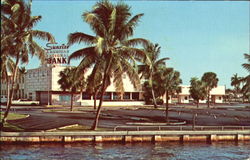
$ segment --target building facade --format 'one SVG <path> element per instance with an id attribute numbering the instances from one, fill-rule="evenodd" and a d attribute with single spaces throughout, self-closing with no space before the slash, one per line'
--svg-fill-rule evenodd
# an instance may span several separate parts
<path id="1" fill-rule="evenodd" d="M 39 101 L 43 105 L 49 104 L 56 105 L 70 105 L 71 93 L 67 91 L 62 91 L 58 83 L 60 71 L 64 70 L 67 66 L 48 66 L 44 65 L 34 69 L 29 69 L 24 76 L 18 78 L 16 90 L 14 95 L 14 99 L 23 99 L 23 98 L 35 101 Z M 123 77 L 124 91 L 124 95 L 116 92 L 114 84 L 111 84 L 106 90 L 104 97 L 103 105 L 111 106 L 113 105 L 120 106 L 129 105 L 127 106 L 136 105 L 141 105 L 145 104 L 143 96 L 143 89 L 135 89 L 129 79 L 125 74 Z M 186 85 L 181 85 L 181 93 L 169 97 L 169 103 L 193 103 L 193 99 L 191 97 L 189 92 L 190 86 Z M 78 92 L 79 93 L 74 94 L 73 99 L 74 105 L 83 106 L 94 106 L 94 100 L 93 95 L 88 94 L 87 92 L 83 91 L 82 93 Z M 225 86 L 219 86 L 212 89 L 210 93 L 211 97 L 210 98 L 212 102 L 217 103 L 223 103 L 223 98 L 225 94 Z M 1 92 L 1 96 L 7 94 L 6 84 L 2 83 Z M 97 105 L 99 102 L 100 95 L 97 95 Z M 85 78 L 89 75 L 91 71 L 87 71 Z M 166 103 L 166 97 L 162 96 L 164 103 Z M 206 103 L 205 99 L 200 101 L 200 103 Z"/>
<path id="2" fill-rule="evenodd" d="M 213 103 L 222 103 L 224 102 L 225 90 L 225 86 L 217 86 L 217 87 L 212 89 L 210 92 L 210 101 Z M 188 85 L 182 85 L 181 88 L 181 92 L 178 94 L 177 99 L 178 103 L 192 103 L 193 101 L 192 97 L 191 97 L 189 92 L 190 86 Z M 201 100 L 199 100 L 199 103 L 205 103 L 208 101 L 205 99 Z"/>

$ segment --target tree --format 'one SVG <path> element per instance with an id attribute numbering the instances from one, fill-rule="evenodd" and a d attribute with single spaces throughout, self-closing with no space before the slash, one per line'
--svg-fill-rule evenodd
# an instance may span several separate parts
<path id="1" fill-rule="evenodd" d="M 169 110 L 169 96 L 175 94 L 175 93 L 179 93 L 181 90 L 180 83 L 181 85 L 182 81 L 180 78 L 180 72 L 176 71 L 172 68 L 168 68 L 164 66 L 157 71 L 157 72 L 155 76 L 157 76 L 157 83 L 159 86 L 158 90 L 157 91 L 161 93 L 163 96 L 165 93 L 166 99 L 166 120 L 168 124 L 169 122 L 169 118 L 168 114 Z"/>
<path id="2" fill-rule="evenodd" d="M 237 98 L 237 93 L 238 95 L 241 91 L 240 85 L 242 81 L 241 82 L 242 77 L 238 77 L 237 73 L 235 74 L 231 77 L 231 86 L 234 86 L 234 97 Z"/>
<path id="3" fill-rule="evenodd" d="M 144 62 L 144 65 L 140 65 L 139 68 L 139 73 L 142 73 L 142 76 L 148 80 L 149 87 L 151 88 L 151 92 L 153 101 L 154 107 L 157 108 L 156 98 L 153 85 L 154 81 L 154 74 L 160 67 L 165 66 L 165 61 L 169 59 L 170 58 L 163 58 L 159 59 L 160 49 L 161 48 L 158 44 L 154 44 L 150 43 L 145 46 L 145 48 L 146 58 Z"/>
<path id="4" fill-rule="evenodd" d="M 54 44 L 54 37 L 50 33 L 38 30 L 31 29 L 41 20 L 42 16 L 31 16 L 31 0 L 28 6 L 23 0 L 6 0 L 1 3 L 1 28 L 4 36 L 1 39 L 1 51 L 5 54 L 12 57 L 15 61 L 15 67 L 11 79 L 11 86 L 10 93 L 8 99 L 8 103 L 6 111 L 2 120 L 2 125 L 4 124 L 8 115 L 13 97 L 14 88 L 16 80 L 18 68 L 20 63 L 27 63 L 29 60 L 29 53 L 31 56 L 35 55 L 39 57 L 42 62 L 45 60 L 45 53 L 44 49 L 35 42 L 33 38 L 37 38 L 48 41 Z"/>
<path id="5" fill-rule="evenodd" d="M 6 84 L 7 99 L 9 96 L 9 87 L 10 79 L 9 74 L 13 74 L 13 72 L 15 68 L 15 62 L 11 59 L 13 58 L 9 57 L 5 54 L 1 54 L 0 65 L 1 63 L 1 69 L 0 67 L 1 73 L 1 81 L 5 82 Z M 8 102 L 7 100 L 7 104 L 8 106 Z"/>
<path id="6" fill-rule="evenodd" d="M 240 80 L 243 84 L 243 86 L 241 90 L 243 94 L 243 98 L 246 97 L 248 98 L 248 101 L 250 101 L 250 54 L 245 53 L 244 56 L 247 61 L 247 63 L 242 64 L 242 67 L 246 69 L 247 70 L 249 74 L 245 77 L 244 77 Z"/>
<path id="7" fill-rule="evenodd" d="M 210 92 L 213 88 L 217 87 L 218 81 L 217 75 L 215 73 L 211 72 L 208 72 L 204 73 L 201 79 L 204 83 L 206 91 L 207 97 L 207 103 L 209 109 L 210 106 Z"/>
<path id="8" fill-rule="evenodd" d="M 124 75 L 128 76 L 135 88 L 138 89 L 140 86 L 140 81 L 137 70 L 136 65 L 136 61 L 141 60 L 145 58 L 145 54 L 142 50 L 135 47 L 139 44 L 145 44 L 149 41 L 140 38 L 128 39 L 134 34 L 134 29 L 138 23 L 139 19 L 144 15 L 142 14 L 135 15 L 131 19 L 130 7 L 122 2 L 119 2 L 115 5 L 105 0 L 100 2 L 96 3 L 91 11 L 83 13 L 83 19 L 88 23 L 95 34 L 95 36 L 83 33 L 77 32 L 70 34 L 68 38 L 68 44 L 71 45 L 75 43 L 80 43 L 82 42 L 88 45 L 88 47 L 76 51 L 70 55 L 69 60 L 75 58 L 83 58 L 78 66 L 79 69 L 86 69 L 92 67 L 96 65 L 100 66 L 102 74 L 102 84 L 100 90 L 100 99 L 94 123 L 93 124 L 92 129 L 96 129 L 97 127 L 102 105 L 104 94 L 109 83 L 109 82 L 113 81 L 117 91 L 122 94 L 124 91 L 123 84 L 123 80 L 122 76 Z"/>
<path id="9" fill-rule="evenodd" d="M 202 81 L 195 77 L 193 77 L 192 79 L 191 77 L 190 84 L 190 88 L 189 93 L 190 91 L 190 96 L 196 101 L 197 107 L 198 109 L 199 105 L 199 101 L 200 99 L 204 99 L 206 96 L 206 91 L 204 85 L 204 83 Z"/>
<path id="10" fill-rule="evenodd" d="M 64 91 L 69 90 L 71 94 L 71 97 L 70 110 L 73 111 L 73 103 L 74 95 L 78 90 L 82 91 L 85 85 L 84 78 L 83 76 L 79 76 L 79 74 L 75 71 L 77 71 L 76 68 L 72 67 L 68 67 L 59 73 L 60 80 L 59 78 L 58 83 L 59 84 L 61 89 Z"/>
<path id="11" fill-rule="evenodd" d="M 250 54 L 245 53 L 244 56 L 247 61 L 247 63 L 242 64 L 242 67 L 245 68 L 249 73 L 250 71 Z"/>

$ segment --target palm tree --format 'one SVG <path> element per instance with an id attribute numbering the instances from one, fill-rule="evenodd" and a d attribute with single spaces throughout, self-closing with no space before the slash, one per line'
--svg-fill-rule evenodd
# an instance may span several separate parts
<path id="1" fill-rule="evenodd" d="M 210 105 L 210 92 L 213 88 L 217 87 L 218 81 L 219 81 L 216 74 L 212 72 L 207 72 L 205 73 L 204 73 L 201 79 L 205 84 L 206 91 L 207 95 L 207 99 L 208 109 Z"/>
<path id="2" fill-rule="evenodd" d="M 235 74 L 231 77 L 231 86 L 234 86 L 234 96 L 237 97 L 237 94 L 240 93 L 241 90 L 240 87 L 242 77 L 238 77 L 237 73 Z"/>
<path id="3" fill-rule="evenodd" d="M 142 76 L 147 79 L 148 79 L 149 87 L 151 87 L 151 92 L 153 100 L 154 107 L 157 108 L 157 106 L 154 89 L 153 86 L 154 80 L 153 75 L 160 67 L 165 66 L 165 61 L 169 59 L 170 58 L 163 58 L 159 59 L 160 49 L 161 48 L 158 44 L 154 44 L 150 43 L 145 46 L 145 48 L 146 58 L 144 62 L 144 65 L 140 65 L 139 68 L 139 73 L 142 73 Z"/>
<path id="4" fill-rule="evenodd" d="M 93 95 L 94 101 L 94 110 L 96 110 L 96 104 L 97 96 L 100 91 L 102 85 L 102 81 L 103 77 L 102 75 L 103 69 L 101 65 L 96 64 L 93 69 L 91 73 L 88 77 L 87 80 L 87 85 L 86 92 L 92 95 Z M 111 84 L 110 83 L 110 82 L 109 82 L 106 87 Z"/>
<path id="5" fill-rule="evenodd" d="M 37 22 L 41 20 L 41 16 L 31 16 L 31 0 L 29 4 L 27 4 L 22 0 L 6 0 L 1 3 L 1 20 L 2 18 L 1 28 L 5 36 L 2 38 L 1 36 L 1 42 L 3 46 L 1 49 L 5 54 L 14 58 L 15 60 L 15 68 L 12 75 L 11 82 L 12 82 L 11 86 L 10 95 L 8 99 L 8 103 L 7 108 L 2 121 L 2 125 L 5 122 L 8 115 L 10 109 L 13 96 L 14 87 L 20 62 L 25 63 L 29 62 L 29 54 L 32 56 L 37 55 L 42 62 L 45 60 L 45 53 L 44 49 L 35 42 L 33 38 L 37 38 L 48 41 L 54 44 L 54 37 L 50 33 L 38 30 L 31 30 L 37 23 Z"/>
<path id="6" fill-rule="evenodd" d="M 10 79 L 9 74 L 13 74 L 13 72 L 15 68 L 15 62 L 11 59 L 13 58 L 9 57 L 5 54 L 1 54 L 0 65 L 1 63 L 1 69 L 0 67 L 1 73 L 1 81 L 5 82 L 6 84 L 7 99 L 9 98 L 9 87 Z M 8 105 L 8 101 L 7 100 L 7 105 Z"/>
<path id="7" fill-rule="evenodd" d="M 135 46 L 142 43 L 146 44 L 147 40 L 139 38 L 135 39 L 127 39 L 132 36 L 135 28 L 140 18 L 144 14 L 139 14 L 131 18 L 130 7 L 122 2 L 119 2 L 115 5 L 106 0 L 103 1 L 99 2 L 93 7 L 92 11 L 86 12 L 83 14 L 83 18 L 90 26 L 94 32 L 96 36 L 89 35 L 84 33 L 76 32 L 69 35 L 69 45 L 77 43 L 83 42 L 90 46 L 76 51 L 70 55 L 69 59 L 82 57 L 82 60 L 78 67 L 84 69 L 91 67 L 94 65 L 99 65 L 103 67 L 102 74 L 102 85 L 100 91 L 100 99 L 99 104 L 93 125 L 92 129 L 96 130 L 98 123 L 104 94 L 109 82 L 112 80 L 116 88 L 116 90 L 122 94 L 124 91 L 123 84 L 123 80 L 122 76 L 125 74 L 129 77 L 135 88 L 139 88 L 140 84 L 140 80 L 136 68 L 136 60 L 145 58 L 145 54 L 142 50 L 135 48 Z"/>
<path id="8" fill-rule="evenodd" d="M 246 63 L 242 64 L 242 67 L 245 68 L 249 73 L 250 71 L 250 54 L 245 53 L 244 56 L 248 63 Z"/>
<path id="9" fill-rule="evenodd" d="M 160 67 L 162 68 L 159 68 L 155 75 L 155 77 L 159 77 L 156 80 L 156 81 L 158 85 L 157 89 L 158 88 L 157 92 L 159 92 L 163 97 L 164 93 L 166 97 L 166 120 L 168 124 L 169 122 L 169 118 L 168 114 L 169 110 L 169 96 L 180 92 L 181 90 L 180 83 L 181 85 L 182 81 L 180 78 L 180 72 L 176 71 L 172 68 L 168 68 L 164 66 Z"/>
<path id="10" fill-rule="evenodd" d="M 191 78 L 190 82 L 191 86 L 190 84 L 190 91 L 189 89 L 190 95 L 196 102 L 197 106 L 198 109 L 199 105 L 199 101 L 200 99 L 204 99 L 206 96 L 206 91 L 204 85 L 204 83 L 202 81 L 195 77 Z"/>
<path id="11" fill-rule="evenodd" d="M 165 87 L 163 88 L 165 88 L 166 98 L 166 118 L 167 122 L 169 122 L 169 118 L 168 114 L 169 110 L 169 95 L 176 93 L 179 93 L 181 90 L 180 83 L 181 85 L 182 81 L 180 78 L 180 72 L 176 71 L 171 68 L 166 68 L 166 74 L 167 72 L 165 79 L 165 84 L 164 82 Z"/>
<path id="12" fill-rule="evenodd" d="M 77 71 L 76 68 L 72 67 L 68 67 L 59 73 L 60 80 L 59 78 L 58 83 L 60 86 L 60 87 L 63 91 L 68 90 L 70 91 L 71 95 L 71 97 L 70 110 L 73 111 L 73 105 L 74 93 L 78 90 L 82 91 L 85 85 L 84 78 L 83 76 L 79 76 L 79 74 L 75 71 Z"/>
<path id="13" fill-rule="evenodd" d="M 248 101 L 250 101 L 250 75 L 249 73 L 249 75 L 246 75 L 248 76 L 242 78 L 241 81 L 243 84 L 243 86 L 241 90 L 243 94 L 243 98 L 246 97 L 248 97 Z M 243 69 L 244 68 L 250 73 L 250 60 L 250 54 L 245 53 L 244 56 L 247 61 L 247 63 L 242 64 Z"/>

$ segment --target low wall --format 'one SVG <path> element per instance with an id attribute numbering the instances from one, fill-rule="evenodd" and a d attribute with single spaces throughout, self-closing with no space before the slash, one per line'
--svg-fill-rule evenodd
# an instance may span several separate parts
<path id="1" fill-rule="evenodd" d="M 139 142 L 150 141 L 154 142 L 169 141 L 190 142 L 205 141 L 203 142 L 226 141 L 250 141 L 250 130 L 233 130 L 229 131 L 99 131 L 77 132 L 1 132 L 0 143 L 25 142 L 38 142 L 36 143 L 45 142 L 108 142 L 112 141 L 117 142 Z"/>
<path id="2" fill-rule="evenodd" d="M 145 102 L 143 101 L 103 101 L 103 106 L 141 106 L 145 104 Z M 94 106 L 94 100 L 82 100 L 80 101 L 81 105 L 82 106 Z M 99 100 L 98 99 L 96 103 L 97 105 L 99 104 Z"/>

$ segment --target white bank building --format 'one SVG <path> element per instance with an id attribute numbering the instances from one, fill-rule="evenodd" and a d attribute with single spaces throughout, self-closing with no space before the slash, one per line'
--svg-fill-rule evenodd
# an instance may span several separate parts
<path id="1" fill-rule="evenodd" d="M 71 96 L 70 92 L 66 91 L 62 91 L 59 84 L 57 83 L 59 79 L 59 74 L 66 66 L 60 66 L 52 67 L 42 66 L 38 68 L 28 70 L 25 76 L 25 92 L 30 100 L 35 100 L 40 101 L 40 104 L 66 105 L 69 105 L 70 101 L 70 96 Z M 104 95 L 104 100 L 103 105 L 143 105 L 144 101 L 142 95 L 142 90 L 136 90 L 131 83 L 127 76 L 123 76 L 124 90 L 124 94 L 121 96 L 116 92 L 113 83 L 108 87 Z M 85 92 L 74 94 L 74 105 L 93 106 L 94 104 L 93 96 Z M 98 102 L 100 100 L 97 100 L 97 104 Z"/>
<path id="2" fill-rule="evenodd" d="M 39 101 L 41 105 L 45 105 L 49 104 L 56 105 L 70 105 L 70 92 L 66 91 L 62 91 L 58 83 L 59 78 L 59 74 L 66 66 L 59 66 L 49 67 L 44 65 L 37 68 L 28 70 L 23 79 L 20 89 L 17 93 L 21 95 L 15 97 L 16 99 L 20 98 L 24 98 L 35 101 Z M 127 76 L 123 77 L 124 90 L 124 94 L 120 96 L 115 90 L 113 83 L 108 87 L 105 93 L 104 98 L 103 105 L 110 106 L 123 106 L 129 105 L 127 106 L 136 105 L 141 105 L 145 104 L 143 97 L 143 89 L 136 90 L 131 83 Z M 180 94 L 169 97 L 169 103 L 192 103 L 192 98 L 190 97 L 189 90 L 190 87 L 186 85 L 181 85 L 182 89 Z M 74 94 L 74 105 L 83 106 L 93 106 L 94 104 L 93 96 L 85 92 Z M 211 90 L 211 101 L 215 103 L 223 103 L 223 98 L 225 94 L 225 86 L 219 86 Z M 1 95 L 7 94 L 5 90 L 4 92 L 5 87 L 1 87 Z M 206 103 L 206 100 L 201 100 L 200 103 Z M 165 95 L 163 96 L 164 104 L 166 101 Z M 98 104 L 99 99 L 96 103 Z"/>

